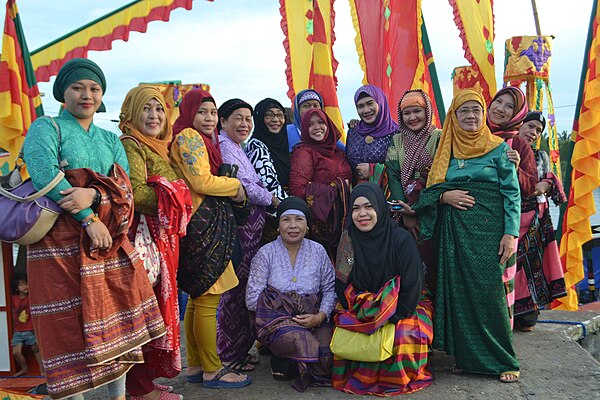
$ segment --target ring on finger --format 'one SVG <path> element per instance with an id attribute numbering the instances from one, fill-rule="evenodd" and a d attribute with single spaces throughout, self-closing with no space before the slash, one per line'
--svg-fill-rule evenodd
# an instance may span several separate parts
<path id="1" fill-rule="evenodd" d="M 463 202 L 461 201 L 459 201 L 458 204 L 459 206 L 463 206 Z"/>

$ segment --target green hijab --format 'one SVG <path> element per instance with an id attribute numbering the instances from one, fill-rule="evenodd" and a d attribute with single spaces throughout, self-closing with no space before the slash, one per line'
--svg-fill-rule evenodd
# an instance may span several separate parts
<path id="1" fill-rule="evenodd" d="M 67 88 L 74 82 L 85 79 L 91 80 L 97 83 L 101 86 L 103 95 L 106 91 L 106 80 L 102 71 L 98 65 L 89 59 L 79 58 L 71 59 L 61 67 L 54 83 L 53 90 L 53 95 L 56 100 L 62 103 L 65 101 L 64 94 Z M 97 112 L 105 112 L 106 110 L 104 103 L 102 103 Z"/>

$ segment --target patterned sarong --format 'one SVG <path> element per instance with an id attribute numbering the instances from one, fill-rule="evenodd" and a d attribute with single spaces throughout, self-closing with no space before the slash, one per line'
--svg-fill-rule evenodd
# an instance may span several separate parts
<path id="1" fill-rule="evenodd" d="M 142 263 L 126 235 L 133 213 L 133 197 L 129 180 L 123 169 L 115 163 L 113 177 L 103 176 L 85 168 L 67 171 L 67 178 L 74 187 L 93 187 L 100 191 L 103 200 L 96 211 L 114 238 L 111 249 L 90 251 L 90 240 L 84 228 L 66 212 L 61 215 L 51 231 L 39 242 L 28 247 L 27 258 L 32 319 L 39 344 L 50 396 L 55 399 L 63 398 L 87 391 L 120 378 L 136 363 L 143 362 L 140 346 L 165 334 L 165 329 L 158 305 Z"/>

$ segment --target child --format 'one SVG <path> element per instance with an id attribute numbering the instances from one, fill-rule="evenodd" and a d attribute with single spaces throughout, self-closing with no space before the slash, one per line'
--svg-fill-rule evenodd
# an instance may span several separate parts
<path id="1" fill-rule="evenodd" d="M 18 294 L 12 296 L 12 301 L 14 325 L 14 334 L 11 342 L 13 355 L 19 365 L 20 369 L 15 376 L 21 376 L 27 374 L 29 371 L 26 359 L 22 351 L 24 345 L 30 346 L 35 356 L 42 373 L 42 365 L 36 338 L 34 332 L 30 315 L 29 290 L 27 277 L 23 275 L 16 277 Z"/>

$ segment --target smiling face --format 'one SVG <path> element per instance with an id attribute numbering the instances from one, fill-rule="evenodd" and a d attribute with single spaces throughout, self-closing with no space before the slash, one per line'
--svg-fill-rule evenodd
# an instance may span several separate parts
<path id="1" fill-rule="evenodd" d="M 221 126 L 223 130 L 235 143 L 239 144 L 247 139 L 253 127 L 253 123 L 252 112 L 247 108 L 238 108 L 227 118 L 220 118 Z"/>
<path id="2" fill-rule="evenodd" d="M 308 230 L 307 221 L 306 217 L 302 215 L 296 215 L 288 214 L 280 217 L 278 226 L 280 235 L 284 243 L 292 245 L 300 243 L 304 238 Z"/>
<path id="3" fill-rule="evenodd" d="M 65 108 L 77 119 L 87 122 L 91 122 L 95 113 L 101 105 L 103 92 L 101 86 L 95 81 L 87 79 L 83 79 L 72 83 L 64 92 Z"/>
<path id="4" fill-rule="evenodd" d="M 325 139 L 327 131 L 327 126 L 325 121 L 316 113 L 310 117 L 308 128 L 308 131 L 310 138 L 317 142 L 321 142 Z"/>
<path id="5" fill-rule="evenodd" d="M 377 214 L 373 206 L 369 200 L 365 197 L 358 197 L 354 202 L 352 208 L 352 219 L 355 226 L 362 232 L 368 232 L 372 230 L 375 226 L 377 222 Z"/>
<path id="6" fill-rule="evenodd" d="M 519 129 L 518 135 L 525 140 L 530 144 L 534 142 L 539 138 L 543 131 L 544 127 L 541 121 L 535 120 L 530 120 L 523 124 Z"/>
<path id="7" fill-rule="evenodd" d="M 491 122 L 497 125 L 502 125 L 508 123 L 514 115 L 515 105 L 513 98 L 510 94 L 506 93 L 498 97 L 491 103 L 488 111 Z"/>
<path id="8" fill-rule="evenodd" d="M 401 112 L 402 120 L 405 126 L 414 132 L 420 132 L 425 126 L 427 121 L 427 117 L 425 108 L 418 106 L 410 106 L 405 108 Z"/>
<path id="9" fill-rule="evenodd" d="M 361 120 L 367 124 L 373 124 L 376 120 L 379 110 L 379 106 L 373 97 L 366 96 L 359 99 L 356 104 L 356 108 L 358 113 Z"/>
<path id="10" fill-rule="evenodd" d="M 483 107 L 477 101 L 471 100 L 467 101 L 460 106 L 456 112 L 457 119 L 459 127 L 465 131 L 469 132 L 473 132 L 479 130 L 483 123 Z"/>
<path id="11" fill-rule="evenodd" d="M 143 109 L 138 118 L 137 126 L 141 133 L 147 136 L 155 138 L 161 134 L 165 126 L 166 120 L 166 116 L 165 111 L 160 102 L 153 98 L 144 105 Z"/>
<path id="12" fill-rule="evenodd" d="M 314 108 L 315 109 L 321 109 L 321 104 L 316 100 L 308 100 L 306 101 L 305 101 L 299 105 L 299 110 L 300 118 L 308 111 Z"/>
<path id="13" fill-rule="evenodd" d="M 281 131 L 281 129 L 285 122 L 285 113 L 280 109 L 275 107 L 271 108 L 264 113 L 264 122 L 268 129 L 270 133 L 277 134 Z"/>
<path id="14" fill-rule="evenodd" d="M 206 101 L 201 103 L 192 123 L 194 128 L 199 132 L 207 136 L 211 136 L 217 126 L 218 116 L 218 111 L 216 105 L 210 101 Z"/>

